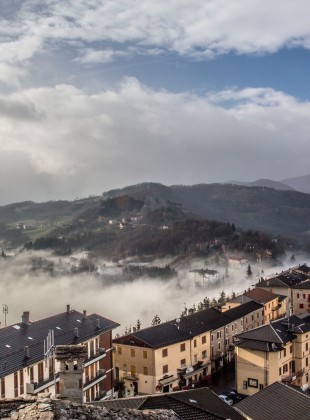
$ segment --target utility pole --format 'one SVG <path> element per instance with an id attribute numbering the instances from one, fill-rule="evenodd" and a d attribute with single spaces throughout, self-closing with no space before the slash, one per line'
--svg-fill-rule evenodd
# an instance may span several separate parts
<path id="1" fill-rule="evenodd" d="M 8 305 L 6 304 L 2 304 L 3 308 L 3 310 L 5 321 L 5 326 L 7 326 L 7 319 L 8 309 Z"/>

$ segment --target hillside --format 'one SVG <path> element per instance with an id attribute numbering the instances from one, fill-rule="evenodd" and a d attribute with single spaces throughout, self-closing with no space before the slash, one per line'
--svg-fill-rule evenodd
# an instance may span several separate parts
<path id="1" fill-rule="evenodd" d="M 143 243 L 144 237 L 153 236 L 153 243 L 146 246 L 154 250 L 157 245 L 164 253 L 163 244 L 158 245 L 164 238 L 158 236 L 158 231 L 167 236 L 173 231 L 172 227 L 189 220 L 216 221 L 224 226 L 228 223 L 239 229 L 265 232 L 274 237 L 287 237 L 304 244 L 309 243 L 310 219 L 310 195 L 292 191 L 279 190 L 263 187 L 252 187 L 228 184 L 202 184 L 190 186 L 176 185 L 169 187 L 154 183 L 144 183 L 102 193 L 101 197 L 92 197 L 71 201 L 59 201 L 43 203 L 23 202 L 0 207 L 0 238 L 3 246 L 20 246 L 26 242 L 36 243 L 38 248 L 51 246 L 58 248 L 58 242 L 65 240 L 67 245 L 61 244 L 61 252 L 66 252 L 71 247 L 81 246 L 90 249 L 111 249 L 119 247 L 117 252 L 128 252 L 124 249 L 130 245 L 130 254 L 134 246 L 139 249 L 137 242 Z M 200 241 L 198 232 L 193 232 L 192 240 Z M 179 237 L 180 247 L 188 250 L 190 247 L 185 246 Z M 177 240 L 175 235 L 172 242 Z M 210 240 L 216 238 L 215 234 Z"/>
<path id="2" fill-rule="evenodd" d="M 251 187 L 261 187 L 272 188 L 278 190 L 296 190 L 292 186 L 288 185 L 283 182 L 274 181 L 269 179 L 261 179 L 251 182 L 231 181 L 226 182 L 226 184 L 241 185 Z"/>
<path id="3" fill-rule="evenodd" d="M 298 191 L 310 194 L 310 175 L 306 175 L 304 176 L 297 177 L 291 178 L 286 179 L 282 181 L 280 181 L 288 185 Z"/>

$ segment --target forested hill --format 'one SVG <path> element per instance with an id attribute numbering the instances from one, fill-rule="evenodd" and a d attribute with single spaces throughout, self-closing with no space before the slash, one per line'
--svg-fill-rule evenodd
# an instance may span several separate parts
<path id="1" fill-rule="evenodd" d="M 127 229 L 128 219 L 132 225 L 146 225 L 158 228 L 192 219 L 210 220 L 227 223 L 234 225 L 239 229 L 266 232 L 276 239 L 280 236 L 290 238 L 304 244 L 310 244 L 310 195 L 294 191 L 284 191 L 263 187 L 250 187 L 241 185 L 223 184 L 202 184 L 190 186 L 179 185 L 167 186 L 155 183 L 144 183 L 126 187 L 122 189 L 105 192 L 100 196 L 96 196 L 70 201 L 52 201 L 43 203 L 23 202 L 0 207 L 0 240 L 13 246 L 43 238 L 55 237 L 64 235 L 71 237 L 78 234 L 86 234 L 103 231 L 109 223 L 118 224 L 125 220 L 124 228 Z"/>
<path id="2" fill-rule="evenodd" d="M 114 190 L 107 192 L 103 196 L 117 196 L 125 193 L 136 198 L 159 200 L 164 198 L 182 205 L 184 209 L 203 218 L 233 223 L 238 226 L 245 229 L 256 229 L 267 232 L 273 235 L 281 235 L 293 238 L 301 242 L 308 242 L 310 229 L 310 195 L 294 191 L 286 191 L 263 187 L 251 187 L 229 184 L 200 184 L 191 186 L 179 185 L 167 187 L 160 184 L 144 183 L 124 188 L 120 190 Z"/>

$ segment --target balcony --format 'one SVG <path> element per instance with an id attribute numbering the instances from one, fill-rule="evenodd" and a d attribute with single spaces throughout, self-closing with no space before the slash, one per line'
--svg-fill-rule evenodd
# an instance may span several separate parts
<path id="1" fill-rule="evenodd" d="M 96 353 L 87 359 L 86 359 L 84 363 L 84 367 L 86 367 L 106 357 L 106 349 L 101 347 L 97 349 Z"/>
<path id="2" fill-rule="evenodd" d="M 287 376 L 282 379 L 282 382 L 292 383 L 293 382 L 298 378 L 302 376 L 304 373 L 305 369 L 304 368 Z"/>
<path id="3" fill-rule="evenodd" d="M 209 363 L 205 363 L 204 365 L 202 361 L 198 361 L 195 365 L 179 369 L 177 369 L 177 371 L 178 375 L 183 377 L 185 379 L 189 378 L 196 374 L 201 372 L 211 364 Z"/>
<path id="4" fill-rule="evenodd" d="M 139 376 L 138 373 L 125 372 L 123 376 L 124 379 L 128 380 L 135 381 L 139 380 Z"/>
<path id="5" fill-rule="evenodd" d="M 86 380 L 83 386 L 83 390 L 85 391 L 103 380 L 104 379 L 106 378 L 106 370 L 104 369 L 99 369 L 97 372 L 96 376 L 94 378 Z"/>
<path id="6" fill-rule="evenodd" d="M 51 377 L 40 382 L 26 383 L 26 393 L 29 394 L 36 394 L 43 391 L 47 388 L 54 386 L 54 379 L 55 378 Z M 56 383 L 59 382 L 59 375 L 57 372 L 56 377 Z"/>

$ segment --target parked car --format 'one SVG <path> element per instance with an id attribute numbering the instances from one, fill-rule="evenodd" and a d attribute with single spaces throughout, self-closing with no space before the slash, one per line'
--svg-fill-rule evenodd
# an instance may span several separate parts
<path id="1" fill-rule="evenodd" d="M 227 396 L 227 395 L 222 394 L 218 396 L 220 397 L 218 398 L 220 398 L 225 402 L 231 406 L 234 403 L 232 399 Z"/>
<path id="2" fill-rule="evenodd" d="M 234 404 L 242 400 L 242 396 L 239 394 L 238 394 L 236 390 L 232 389 L 226 389 L 220 394 L 228 396 L 229 398 L 233 400 Z"/>

